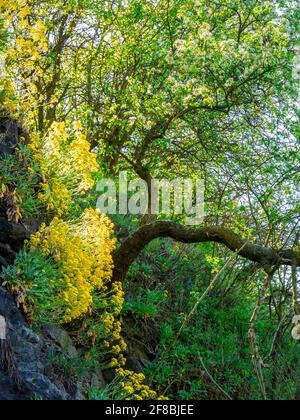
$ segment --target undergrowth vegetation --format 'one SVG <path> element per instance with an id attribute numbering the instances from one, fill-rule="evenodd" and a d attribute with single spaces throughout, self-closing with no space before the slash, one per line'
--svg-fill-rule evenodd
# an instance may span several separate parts
<path id="1" fill-rule="evenodd" d="M 146 375 L 155 385 L 157 389 L 174 399 L 214 399 L 257 400 L 262 398 L 256 375 L 253 370 L 252 353 L 248 338 L 249 323 L 258 297 L 259 287 L 264 276 L 263 272 L 255 272 L 249 263 L 236 267 L 229 267 L 219 278 L 207 296 L 190 316 L 199 298 L 205 293 L 215 275 L 208 256 L 219 255 L 221 261 L 229 257 L 210 246 L 177 246 L 165 240 L 158 240 L 139 260 L 140 271 L 132 270 L 125 288 L 126 292 L 124 326 L 130 342 L 144 354 L 148 355 L 146 370 Z M 292 339 L 289 311 L 280 297 L 284 287 L 278 278 L 274 288 L 266 298 L 269 303 L 261 312 L 255 327 L 259 342 L 260 350 L 265 366 L 265 380 L 269 399 L 294 399 L 299 381 L 299 344 Z M 157 300 L 153 297 L 162 294 L 160 287 L 164 284 L 163 298 Z M 285 316 L 280 329 L 278 329 L 278 320 L 280 316 Z M 184 256 L 178 261 L 178 254 Z M 287 311 L 286 316 L 281 312 Z M 156 255 L 160 255 L 159 262 Z"/>

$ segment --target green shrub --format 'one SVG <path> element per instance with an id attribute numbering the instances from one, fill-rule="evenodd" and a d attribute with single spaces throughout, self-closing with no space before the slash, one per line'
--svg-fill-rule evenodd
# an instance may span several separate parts
<path id="1" fill-rule="evenodd" d="M 39 251 L 33 251 L 29 252 L 25 247 L 17 256 L 15 261 L 14 266 L 4 269 L 3 274 L 4 279 L 17 297 L 17 301 L 22 305 L 24 310 L 33 320 L 36 325 L 58 321 L 61 316 L 59 308 L 62 308 L 63 302 L 59 297 L 59 293 L 62 287 L 60 283 L 61 275 L 60 269 L 54 260 L 49 258 L 45 258 Z"/>

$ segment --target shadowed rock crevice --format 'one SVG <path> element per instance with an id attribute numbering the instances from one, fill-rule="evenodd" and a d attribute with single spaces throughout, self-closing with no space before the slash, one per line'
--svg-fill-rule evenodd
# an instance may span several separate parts
<path id="1" fill-rule="evenodd" d="M 20 135 L 25 134 L 24 131 L 19 123 L 6 117 L 0 116 L 0 159 L 5 155 L 12 154 L 14 150 L 18 143 Z"/>

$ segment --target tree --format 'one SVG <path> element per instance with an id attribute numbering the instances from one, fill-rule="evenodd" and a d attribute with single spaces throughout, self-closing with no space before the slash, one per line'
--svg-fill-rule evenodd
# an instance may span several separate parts
<path id="1" fill-rule="evenodd" d="M 136 228 L 117 248 L 114 254 L 114 271 L 111 284 L 124 282 L 129 269 L 147 245 L 157 238 L 169 238 L 182 243 L 213 243 L 213 257 L 225 255 L 227 249 L 268 272 L 282 274 L 292 286 L 294 312 L 297 312 L 297 269 L 300 265 L 299 243 L 299 175 L 298 82 L 293 76 L 293 70 L 299 13 L 294 1 L 183 0 L 125 1 L 56 0 L 44 3 L 33 0 L 27 5 L 20 1 L 0 0 L 5 32 L 9 35 L 1 84 L 5 87 L 2 108 L 12 119 L 22 121 L 30 134 L 29 149 L 21 147 L 21 175 L 16 181 L 8 171 L 3 170 L 4 199 L 21 208 L 25 220 L 38 214 L 50 224 L 55 216 L 67 221 L 80 218 L 79 214 L 95 203 L 94 181 L 106 175 L 114 176 L 121 170 L 129 170 L 131 177 L 139 177 L 150 186 L 152 178 L 200 177 L 205 180 L 206 217 L 202 225 L 195 228 L 186 228 L 183 218 L 172 215 L 165 221 L 161 215 L 153 220 L 145 215 Z M 13 218 L 1 221 L 3 238 L 13 237 L 19 246 L 29 235 L 28 230 Z M 237 271 L 244 260 L 238 258 Z M 4 166 L 15 168 L 15 161 Z M 284 317 L 280 314 L 279 327 Z M 20 197 L 17 203 L 11 197 Z"/>

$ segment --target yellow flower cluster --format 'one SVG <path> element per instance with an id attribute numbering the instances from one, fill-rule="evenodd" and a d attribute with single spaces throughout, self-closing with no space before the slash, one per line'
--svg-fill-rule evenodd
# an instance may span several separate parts
<path id="1" fill-rule="evenodd" d="M 28 119 L 29 111 L 34 109 L 37 101 L 35 93 L 36 87 L 35 82 L 43 73 L 41 65 L 41 59 L 48 49 L 48 42 L 46 36 L 46 28 L 42 20 L 37 18 L 32 14 L 29 6 L 23 0 L 0 0 L 0 8 L 1 16 L 5 23 L 5 27 L 10 33 L 8 48 L 3 59 L 5 66 L 0 79 L 1 86 L 8 80 L 12 83 L 13 91 L 6 92 L 6 96 L 2 105 L 5 110 L 20 119 L 24 113 Z"/>
<path id="2" fill-rule="evenodd" d="M 0 111 L 2 112 L 4 111 L 10 114 L 14 111 L 15 106 L 12 98 L 14 94 L 14 90 L 12 85 L 9 80 L 5 76 L 4 71 L 6 58 L 6 54 L 3 53 L 3 51 L 0 51 L 0 66 L 1 70 L 0 79 L 0 92 L 1 96 L 4 96 L 1 101 L 0 106 Z M 0 36 L 4 35 L 4 31 L 6 31 L 8 27 L 8 23 L 9 23 L 7 19 L 8 15 L 7 11 L 9 10 L 11 11 L 13 6 L 15 7 L 13 1 L 9 0 L 0 0 L 0 13 L 1 23 L 3 26 L 1 29 Z M 2 94 L 5 93 L 5 95 Z"/>
<path id="3" fill-rule="evenodd" d="M 124 292 L 122 287 L 122 283 L 118 282 L 115 282 L 112 286 L 111 288 L 112 292 L 111 302 L 113 306 L 113 309 L 114 313 L 119 314 L 120 314 L 123 306 L 124 300 Z"/>
<path id="4" fill-rule="evenodd" d="M 104 311 L 101 318 L 101 322 L 103 326 L 103 332 L 105 340 L 106 347 L 108 348 L 110 353 L 112 353 L 114 357 L 111 362 L 111 367 L 123 366 L 126 364 L 126 360 L 123 355 L 122 352 L 126 350 L 127 347 L 125 342 L 121 339 L 121 322 L 116 317 L 120 314 L 115 313 L 113 314 L 109 312 Z M 107 301 L 107 306 L 109 309 L 109 304 Z"/>
<path id="5" fill-rule="evenodd" d="M 42 192 L 40 192 L 38 197 L 40 201 L 44 204 L 47 210 L 56 210 L 58 215 L 63 215 L 64 211 L 68 209 L 72 202 L 72 192 L 59 179 L 52 177 L 48 177 L 45 182 L 41 183 L 41 188 Z"/>
<path id="6" fill-rule="evenodd" d="M 121 323 L 119 319 L 124 301 L 124 291 L 120 282 L 110 283 L 113 268 L 112 253 L 115 247 L 115 241 L 112 237 L 113 224 L 107 217 L 92 209 L 87 209 L 81 216 L 79 221 L 75 223 L 68 223 L 56 218 L 52 222 L 49 227 L 42 226 L 38 233 L 32 236 L 30 242 L 32 251 L 37 248 L 47 257 L 53 257 L 62 270 L 63 278 L 59 280 L 64 286 L 59 296 L 64 303 L 62 322 L 69 322 L 87 314 L 93 303 L 93 293 L 97 291 L 97 295 L 100 296 L 104 310 L 100 318 L 100 322 L 102 333 L 97 335 L 98 340 L 102 339 L 106 354 L 111 356 L 110 366 L 116 370 L 120 392 L 124 398 L 138 400 L 158 398 L 157 393 L 144 384 L 145 378 L 143 374 L 138 374 L 124 368 L 127 360 L 124 356 L 127 346 L 121 335 Z"/>
<path id="7" fill-rule="evenodd" d="M 32 139 L 31 148 L 36 151 L 35 158 L 39 163 L 44 181 L 41 186 L 43 190 L 39 197 L 48 210 L 55 210 L 60 216 L 67 210 L 71 203 L 73 197 L 77 194 L 83 194 L 92 188 L 94 184 L 92 174 L 98 171 L 98 166 L 95 153 L 90 152 L 90 144 L 83 133 L 80 123 L 74 123 L 74 130 L 67 130 L 65 123 L 57 123 L 53 124 L 48 134 L 44 140 L 39 139 L 37 136 Z"/>
<path id="8" fill-rule="evenodd" d="M 120 379 L 119 384 L 123 398 L 136 400 L 151 399 L 157 399 L 157 393 L 144 384 L 145 378 L 144 374 L 138 374 L 123 368 L 126 364 L 126 359 L 124 356 L 127 346 L 121 335 L 121 323 L 118 318 L 120 316 L 124 300 L 124 294 L 121 283 L 116 282 L 110 285 L 110 289 L 111 297 L 106 299 L 107 309 L 102 315 L 101 322 L 103 325 L 104 329 L 103 333 L 105 338 L 104 345 L 109 353 L 112 354 L 110 366 L 116 370 L 116 374 Z M 107 312 L 109 308 L 111 312 Z"/>
<path id="9" fill-rule="evenodd" d="M 113 229 L 113 225 L 105 215 L 101 215 L 97 210 L 88 209 L 82 215 L 79 222 L 75 224 L 67 223 L 56 218 L 53 220 L 49 227 L 42 226 L 38 233 L 32 236 L 30 242 L 32 251 L 37 248 L 47 257 L 53 257 L 62 269 L 64 289 L 60 293 L 65 306 L 64 315 L 61 321 L 65 323 L 81 317 L 87 313 L 93 302 L 93 292 L 96 290 L 106 290 L 106 285 L 112 274 L 113 264 L 112 255 L 115 245 L 115 240 L 111 237 Z"/>
<path id="10" fill-rule="evenodd" d="M 12 11 L 17 11 L 19 7 L 23 4 L 23 5 L 25 8 L 24 1 L 18 0 L 0 0 L 0 11 L 3 13 L 9 13 Z"/>
<path id="11" fill-rule="evenodd" d="M 129 370 L 126 370 L 122 368 L 116 368 L 116 372 L 121 378 L 120 385 L 124 393 L 124 397 L 129 399 L 140 400 L 148 399 L 152 400 L 157 398 L 157 393 L 149 388 L 151 387 L 144 384 L 145 376 L 141 373 L 135 373 Z"/>

